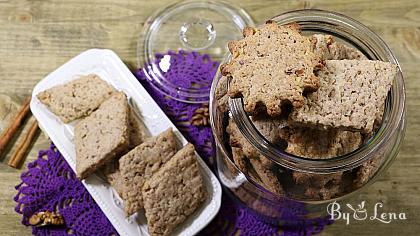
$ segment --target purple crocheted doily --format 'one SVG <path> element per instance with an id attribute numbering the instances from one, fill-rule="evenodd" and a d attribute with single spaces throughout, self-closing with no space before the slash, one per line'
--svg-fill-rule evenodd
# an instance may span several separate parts
<path id="1" fill-rule="evenodd" d="M 29 226 L 28 218 L 35 213 L 42 211 L 47 211 L 57 212 L 62 215 L 65 221 L 65 226 L 43 227 L 33 227 L 31 232 L 35 235 L 55 235 L 59 236 L 76 235 L 117 235 L 116 231 L 98 206 L 82 184 L 77 178 L 75 174 L 58 150 L 52 143 L 50 149 L 39 151 L 38 157 L 35 161 L 28 164 L 28 170 L 21 175 L 22 183 L 16 186 L 18 193 L 13 199 L 18 203 L 14 210 L 23 215 L 22 224 Z"/>
<path id="2" fill-rule="evenodd" d="M 16 211 L 23 215 L 22 223 L 28 226 L 28 217 L 39 211 L 55 210 L 62 214 L 65 220 L 65 226 L 59 227 L 53 227 L 33 228 L 33 235 L 108 235 L 117 234 L 115 230 L 81 183 L 58 151 L 52 144 L 49 150 L 39 152 L 38 160 L 28 164 L 28 170 L 21 175 L 22 183 L 16 186 L 18 193 L 15 198 L 17 204 Z M 307 212 L 302 204 L 291 202 L 283 215 L 290 220 L 295 220 L 296 224 L 281 227 L 265 223 L 252 214 L 248 209 L 237 203 L 224 193 L 220 210 L 213 221 L 202 231 L 199 235 L 235 235 L 239 230 L 241 235 L 311 235 L 319 232 L 332 221 L 325 219 L 303 220 L 295 218 L 295 212 Z M 214 149 L 212 133 L 210 126 L 193 126 L 189 124 L 195 110 L 203 106 L 199 104 L 193 104 L 181 102 L 170 98 L 162 93 L 148 80 L 141 68 L 135 74 L 140 82 L 186 138 L 190 142 L 195 146 L 197 151 L 209 165 L 213 166 Z M 165 54 L 171 56 L 171 66 L 167 72 L 172 82 L 181 84 L 185 87 L 191 85 L 195 81 L 203 85 L 210 84 L 217 70 L 218 63 L 212 61 L 208 55 L 201 55 L 195 52 L 189 53 L 182 51 L 177 53 L 172 51 Z M 160 54 L 155 57 L 157 64 L 165 55 Z"/>

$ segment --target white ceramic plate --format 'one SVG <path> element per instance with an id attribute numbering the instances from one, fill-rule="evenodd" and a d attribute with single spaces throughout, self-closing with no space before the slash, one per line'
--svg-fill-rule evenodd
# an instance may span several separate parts
<path id="1" fill-rule="evenodd" d="M 73 139 L 73 128 L 77 121 L 65 125 L 43 105 L 36 97 L 38 93 L 59 84 L 63 84 L 84 75 L 93 73 L 98 75 L 117 89 L 124 92 L 129 98 L 131 103 L 135 103 L 142 121 L 150 135 L 156 135 L 172 127 L 180 142 L 185 145 L 187 141 L 159 107 L 121 60 L 112 50 L 92 49 L 82 53 L 60 67 L 39 82 L 35 87 L 32 94 L 31 111 L 38 121 L 39 125 L 48 135 L 74 171 L 75 171 L 75 149 Z M 86 188 L 108 218 L 120 235 L 148 235 L 146 220 L 143 212 L 137 213 L 126 219 L 123 209 L 123 203 L 111 186 L 97 176 L 93 175 L 82 182 Z M 201 158 L 197 155 L 208 193 L 208 198 L 201 208 L 188 218 L 186 222 L 179 226 L 174 235 L 193 235 L 197 233 L 211 221 L 217 213 L 220 207 L 222 190 L 219 182 Z"/>

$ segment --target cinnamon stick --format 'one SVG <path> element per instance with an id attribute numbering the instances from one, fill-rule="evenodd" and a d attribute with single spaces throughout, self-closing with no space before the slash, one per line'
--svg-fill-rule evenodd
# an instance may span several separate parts
<path id="1" fill-rule="evenodd" d="M 18 129 L 21 125 L 23 120 L 29 111 L 29 107 L 31 99 L 31 97 L 27 97 L 25 101 L 23 106 L 15 118 L 2 135 L 0 139 L 0 156 L 6 148 L 7 145 L 13 137 Z"/>
<path id="2" fill-rule="evenodd" d="M 8 165 L 14 168 L 17 168 L 21 162 L 30 145 L 32 142 L 38 128 L 38 124 L 36 120 L 32 122 L 32 124 L 29 131 L 28 132 L 24 139 L 21 143 L 17 148 L 15 152 L 12 156 L 8 163 Z"/>

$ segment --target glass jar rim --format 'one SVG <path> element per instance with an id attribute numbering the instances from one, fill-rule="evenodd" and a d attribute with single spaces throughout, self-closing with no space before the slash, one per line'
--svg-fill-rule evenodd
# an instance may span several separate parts
<path id="1" fill-rule="evenodd" d="M 356 150 L 350 153 L 328 159 L 310 159 L 294 155 L 286 152 L 276 147 L 270 143 L 260 134 L 244 111 L 241 99 L 229 99 L 229 105 L 233 118 L 239 129 L 248 141 L 259 151 L 274 162 L 280 165 L 293 170 L 312 173 L 331 173 L 349 170 L 354 168 L 371 159 L 378 150 L 389 141 L 395 132 L 404 132 L 404 128 L 405 112 L 405 91 L 403 77 L 399 63 L 385 42 L 376 34 L 360 22 L 341 14 L 329 11 L 313 9 L 306 9 L 287 12 L 272 18 L 271 20 L 280 24 L 285 24 L 295 22 L 301 25 L 303 31 L 311 23 L 315 23 L 324 26 L 328 25 L 335 26 L 324 31 L 336 35 L 342 33 L 355 37 L 359 44 L 355 47 L 369 49 L 369 57 L 380 60 L 388 61 L 398 66 L 398 71 L 386 101 L 382 124 L 376 133 L 364 144 Z M 220 76 L 220 72 L 218 72 L 212 84 L 210 102 L 212 106 L 217 83 L 219 82 Z M 214 121 L 212 113 L 210 122 L 214 132 L 215 130 Z M 231 55 L 227 55 L 224 62 L 228 61 Z M 360 35 L 351 35 L 355 32 Z M 215 110 L 211 107 L 211 113 Z"/>

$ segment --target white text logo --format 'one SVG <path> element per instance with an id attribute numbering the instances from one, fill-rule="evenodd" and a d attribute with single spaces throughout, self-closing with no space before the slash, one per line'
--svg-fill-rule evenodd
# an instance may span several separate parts
<path id="1" fill-rule="evenodd" d="M 383 212 L 383 203 L 376 203 L 372 209 L 372 213 L 369 213 L 367 208 L 365 208 L 365 201 L 363 201 L 355 207 L 350 204 L 346 204 L 346 208 L 351 212 L 344 212 L 345 209 L 341 209 L 341 205 L 335 201 L 327 205 L 327 211 L 330 216 L 332 220 L 345 220 L 347 225 L 351 223 L 351 219 L 359 221 L 368 220 L 372 220 L 372 221 L 376 220 L 383 223 L 390 223 L 395 220 L 407 220 L 405 212 L 396 213 L 392 212 L 389 213 Z"/>

